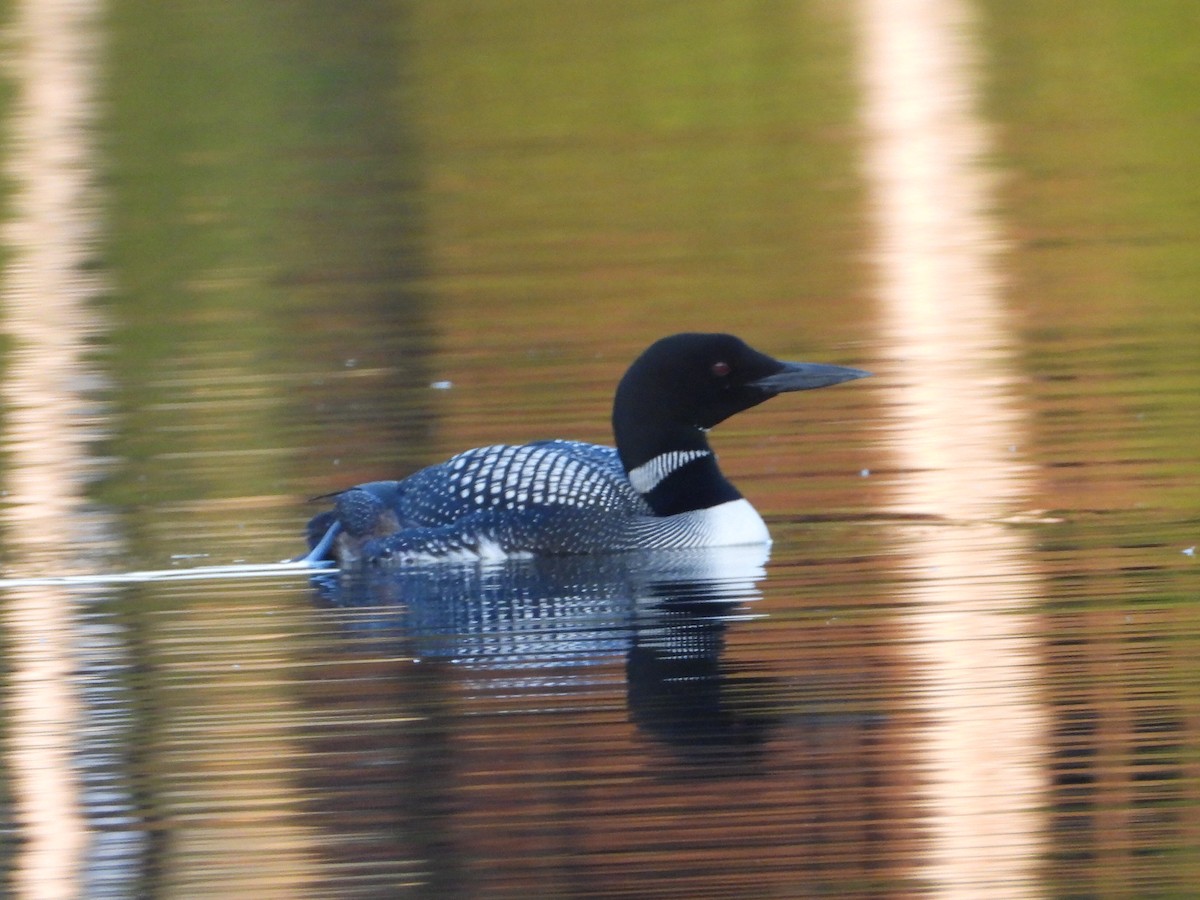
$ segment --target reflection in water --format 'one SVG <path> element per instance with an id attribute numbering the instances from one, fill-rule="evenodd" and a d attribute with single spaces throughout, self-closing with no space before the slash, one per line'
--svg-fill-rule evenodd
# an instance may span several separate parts
<path id="1" fill-rule="evenodd" d="M 674 829 L 678 805 L 706 807 L 705 783 L 719 796 L 742 775 L 762 775 L 762 752 L 776 718 L 763 710 L 777 707 L 763 678 L 749 689 L 737 667 L 722 663 L 726 629 L 758 600 L 766 547 L 687 552 L 536 559 L 481 566 L 441 565 L 388 572 L 366 580 L 322 581 L 319 597 L 342 621 L 349 654 L 335 664 L 346 674 L 357 657 L 383 676 L 377 681 L 355 680 L 359 697 L 391 691 L 392 722 L 378 721 L 349 737 L 317 738 L 313 750 L 362 773 L 359 788 L 343 768 L 312 775 L 327 779 L 309 787 L 332 831 L 343 829 L 347 809 L 360 810 L 350 822 L 363 829 L 362 808 L 375 809 L 394 841 L 391 859 L 375 859 L 335 842 L 328 847 L 328 872 L 396 872 L 402 860 L 427 896 L 483 896 L 498 888 L 503 894 L 606 895 L 606 889 L 652 884 L 656 867 L 675 872 L 677 850 L 660 847 L 660 828 Z M 704 840 L 704 825 L 676 832 L 685 844 Z M 326 700 L 314 698 L 314 709 L 344 704 L 332 687 Z M 688 800 L 671 797 L 676 779 L 686 779 Z M 738 686 L 757 699 L 739 708 Z M 640 857 L 653 868 L 638 877 Z M 631 741 L 627 721 L 644 739 Z M 394 660 L 411 659 L 406 675 Z M 622 691 L 625 709 L 613 706 Z"/>
<path id="2" fill-rule="evenodd" d="M 1152 540 L 1196 540 L 1192 519 L 1159 533 L 1152 509 L 1037 533 L 1054 597 L 1034 624 L 1026 537 L 1001 524 L 1028 488 L 1010 325 L 995 292 L 994 234 L 972 160 L 989 149 L 962 109 L 970 98 L 951 27 L 918 30 L 956 4 L 863 3 L 873 17 L 870 150 L 880 237 L 885 359 L 867 393 L 894 385 L 883 433 L 899 463 L 892 509 L 940 515 L 940 526 L 887 526 L 908 584 L 893 596 L 874 528 L 819 526 L 778 547 L 763 600 L 693 604 L 636 578 L 605 599 L 561 593 L 473 610 L 449 631 L 429 607 L 409 631 L 406 604 L 314 608 L 307 578 L 2 586 L 4 896 L 606 896 L 611 897 L 1028 895 L 1049 816 L 1048 894 L 1187 894 L 1196 881 L 1196 561 Z M 4 575 L 29 576 L 164 564 L 169 552 L 222 549 L 213 559 L 276 559 L 286 553 L 300 515 L 291 499 L 316 492 L 352 446 L 360 480 L 514 432 L 601 437 L 612 362 L 600 353 L 679 318 L 730 317 L 758 330 L 775 298 L 830 296 L 845 279 L 853 191 L 834 155 L 847 152 L 843 43 L 828 30 L 830 4 L 592 4 L 540 4 L 521 29 L 503 4 L 115 4 L 108 7 L 107 260 L 121 266 L 102 353 L 122 398 L 103 499 L 123 511 L 121 547 L 84 499 L 89 439 L 108 426 L 92 404 L 95 279 L 87 80 L 97 72 L 88 0 L 8 3 L 3 398 Z M 1179 186 L 1192 183 L 1182 119 L 1161 114 L 1161 64 L 1188 40 L 1146 41 L 1170 16 L 1111 1 L 1083 33 L 1046 4 L 989 4 L 1016 158 L 1037 147 L 1019 181 L 1036 278 L 1053 293 L 1030 305 L 1025 355 L 1057 370 L 1038 390 L 1058 487 L 1077 498 L 1095 488 L 1182 510 L 1194 475 L 1189 318 L 1190 233 Z M 761 429 L 731 443 L 780 514 L 795 478 L 773 469 L 783 435 Z M 845 485 L 821 474 L 838 445 L 817 443 L 802 508 L 843 509 Z M 792 308 L 814 345 L 830 346 L 864 326 L 851 305 L 835 324 L 809 304 Z M 1044 734 L 1034 675 L 1055 711 L 1052 810 L 1041 814 Z M 807 432 L 846 434 L 836 403 L 804 423 Z M 1092 301 L 1135 295 L 1158 315 L 1106 303 L 1097 324 Z M 1110 84 L 1132 85 L 1116 108 L 1104 101 Z M 427 391 L 441 377 L 469 390 Z"/>
<path id="3" fill-rule="evenodd" d="M 647 733 L 695 759 L 707 748 L 739 747 L 765 740 L 767 718 L 730 711 L 721 699 L 726 678 L 720 666 L 724 630 L 731 619 L 747 615 L 744 605 L 759 598 L 756 582 L 765 576 L 766 546 L 747 546 L 704 550 L 538 558 L 482 566 L 449 564 L 408 568 L 343 579 L 331 575 L 317 580 L 322 599 L 331 606 L 363 608 L 368 614 L 352 621 L 358 637 L 365 631 L 382 642 L 378 649 L 392 656 L 398 651 L 417 661 L 437 660 L 478 670 L 475 686 L 480 692 L 563 690 L 573 684 L 587 685 L 595 668 L 625 657 L 630 718 Z"/>
<path id="4" fill-rule="evenodd" d="M 144 823 L 137 801 L 138 791 L 130 771 L 130 760 L 137 755 L 136 706 L 129 681 L 135 669 L 128 644 L 129 635 L 122 625 L 104 612 L 79 615 L 75 651 L 77 668 L 72 674 L 78 688 L 84 718 L 72 738 L 74 746 L 73 763 L 79 774 L 82 804 L 89 830 L 89 846 L 78 894 L 85 898 L 134 895 L 138 877 L 147 861 L 153 840 L 143 829 Z M 101 600 L 98 594 L 88 600 Z"/>
<path id="5" fill-rule="evenodd" d="M 139 736 L 143 752 L 152 752 L 154 765 L 150 773 L 155 823 L 169 822 L 159 857 L 148 865 L 147 879 L 166 894 L 183 886 L 182 893 L 235 897 L 311 897 L 317 878 L 313 862 L 320 840 L 302 810 L 303 795 L 289 761 L 302 756 L 297 732 L 309 713 L 280 675 L 299 665 L 294 641 L 278 645 L 278 605 L 265 602 L 240 618 L 212 613 L 208 603 L 200 602 L 183 611 L 175 632 L 152 628 L 142 658 L 156 669 L 154 683 L 160 694 L 152 726 Z M 228 596 L 230 588 L 219 580 L 209 586 L 215 599 Z"/>
<path id="6" fill-rule="evenodd" d="M 755 705 L 748 709 L 740 709 L 729 672 L 721 664 L 725 633 L 730 621 L 729 613 L 704 601 L 666 596 L 641 619 L 626 658 L 630 719 L 645 733 L 671 747 L 692 765 L 707 764 L 701 769 L 689 769 L 689 775 L 722 764 L 725 769 L 743 772 L 755 761 L 778 718 L 770 713 L 773 697 L 772 685 L 762 678 L 752 685 L 740 677 L 737 694 L 755 693 Z"/>
<path id="7" fill-rule="evenodd" d="M 87 445 L 99 437 L 86 393 L 96 380 L 85 361 L 88 343 L 100 329 L 91 306 L 102 285 L 90 268 L 97 217 L 91 135 L 97 10 L 93 3 L 28 0 L 17 5 L 8 69 L 19 89 L 8 131 L 11 136 L 6 172 L 13 189 L 3 234 L 8 255 L 4 276 L 2 327 L 9 340 L 2 390 L 5 422 L 5 566 L 21 574 L 60 573 L 102 548 L 103 521 L 85 503 L 82 490 L 90 472 Z M 126 693 L 107 676 L 120 667 L 122 646 L 114 633 L 89 627 L 79 620 L 79 597 L 62 586 L 42 585 L 10 590 L 3 595 L 4 654 L 8 676 L 4 771 L 11 788 L 19 848 L 9 884 L 16 897 L 77 897 L 124 889 L 122 861 L 138 856 L 143 842 L 137 832 L 94 834 L 88 830 L 128 819 L 131 802 L 120 763 Z"/>
<path id="8" fill-rule="evenodd" d="M 888 826 L 911 815 L 904 765 L 896 762 L 905 742 L 885 702 L 863 688 L 874 682 L 859 650 L 828 644 L 830 632 L 806 634 L 756 615 L 765 556 L 762 547 L 708 551 L 515 561 L 494 566 L 413 567 L 366 581 L 324 581 L 318 592 L 320 621 L 340 632 L 305 685 L 308 744 L 305 791 L 313 823 L 341 839 L 324 842 L 327 889 L 344 893 L 356 883 L 410 878 L 426 896 L 704 896 L 716 885 L 731 885 L 739 896 L 783 896 L 790 892 L 837 893 L 837 887 L 894 884 L 908 872 L 908 832 Z"/>
<path id="9" fill-rule="evenodd" d="M 1035 896 L 1045 823 L 1038 810 L 1044 803 L 1045 720 L 1034 689 L 1038 649 L 1032 638 L 1034 622 L 1021 613 L 1037 595 L 1024 538 L 996 521 L 1024 502 L 1029 474 L 1012 453 L 1026 443 L 1016 405 L 1010 330 L 999 294 L 994 257 L 998 240 L 989 218 L 989 181 L 979 169 L 988 145 L 976 114 L 966 3 L 953 0 L 866 0 L 861 4 L 866 164 L 878 233 L 881 313 L 895 391 L 892 449 L 907 479 L 896 489 L 895 506 L 907 513 L 931 513 L 952 519 L 956 528 L 898 535 L 915 568 L 909 592 L 917 601 L 907 619 L 915 639 L 909 645 L 923 672 L 917 703 L 931 719 L 922 747 L 931 838 L 925 875 L 947 897 Z"/>

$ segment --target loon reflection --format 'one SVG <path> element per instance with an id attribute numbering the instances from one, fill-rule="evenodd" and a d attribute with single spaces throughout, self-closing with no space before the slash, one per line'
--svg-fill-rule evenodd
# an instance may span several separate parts
<path id="1" fill-rule="evenodd" d="M 744 750 L 765 741 L 774 720 L 754 710 L 772 706 L 757 702 L 751 711 L 740 710 L 725 697 L 734 683 L 744 689 L 732 693 L 745 698 L 746 677 L 721 661 L 728 626 L 752 615 L 768 555 L 765 545 L 678 551 L 639 552 L 587 557 L 549 557 L 481 564 L 447 564 L 316 579 L 322 603 L 362 613 L 345 619 L 356 639 L 368 641 L 375 650 L 472 668 L 484 677 L 512 687 L 517 680 L 525 689 L 552 688 L 586 683 L 595 667 L 624 656 L 630 718 L 641 731 L 693 759 L 734 745 Z"/>

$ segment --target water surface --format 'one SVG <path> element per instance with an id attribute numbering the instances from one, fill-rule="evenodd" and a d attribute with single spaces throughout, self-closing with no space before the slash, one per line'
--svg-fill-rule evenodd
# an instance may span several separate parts
<path id="1" fill-rule="evenodd" d="M 0 625 L 3 642 L 0 866 L 13 897 L 909 897 L 1188 896 L 1199 875 L 1197 564 L 1197 211 L 1195 15 L 1186 4 L 864 3 L 614 3 L 586 11 L 558 3 L 373 2 L 342 10 L 318 3 L 64 4 L 7 3 L 3 324 L 1 574 Z M 876 378 L 771 402 L 713 431 L 723 468 L 766 517 L 775 539 L 769 558 L 711 555 L 432 568 L 370 583 L 304 576 L 111 582 L 90 575 L 276 561 L 300 552 L 308 497 L 363 480 L 401 475 L 466 447 L 556 436 L 607 442 L 610 392 L 629 360 L 656 336 L 685 329 L 728 330 L 781 357 L 863 366 Z"/>

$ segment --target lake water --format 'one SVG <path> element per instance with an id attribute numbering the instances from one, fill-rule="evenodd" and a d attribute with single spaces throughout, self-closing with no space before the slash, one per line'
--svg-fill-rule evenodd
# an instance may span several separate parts
<path id="1" fill-rule="evenodd" d="M 900 0 L 578 4 L 476 0 L 166 4 L 9 0 L 5 28 L 0 545 L 0 894 L 16 898 L 391 897 L 1187 897 L 1200 881 L 1200 356 L 1200 135 L 1196 8 L 1187 3 Z M 762 512 L 775 537 L 772 549 L 414 568 L 384 579 L 107 576 L 273 562 L 301 553 L 310 498 L 356 482 L 403 475 L 467 447 L 559 436 L 607 443 L 610 393 L 628 362 L 654 338 L 680 330 L 730 330 L 775 356 L 866 367 L 873 379 L 774 400 L 713 430 L 723 469 Z"/>

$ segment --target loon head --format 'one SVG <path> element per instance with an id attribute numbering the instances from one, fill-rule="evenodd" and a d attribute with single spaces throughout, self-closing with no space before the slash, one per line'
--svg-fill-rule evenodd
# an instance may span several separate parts
<path id="1" fill-rule="evenodd" d="M 623 465 L 634 483 L 661 516 L 695 504 L 698 489 L 711 494 L 701 502 L 711 504 L 741 496 L 719 475 L 704 433 L 729 417 L 782 393 L 814 389 L 868 376 L 869 372 L 841 366 L 781 361 L 754 349 L 733 335 L 716 333 L 682 333 L 660 339 L 644 351 L 627 370 L 615 393 L 612 419 L 614 434 Z M 672 486 L 667 476 L 691 460 L 711 471 L 696 473 L 686 486 L 678 478 Z"/>

